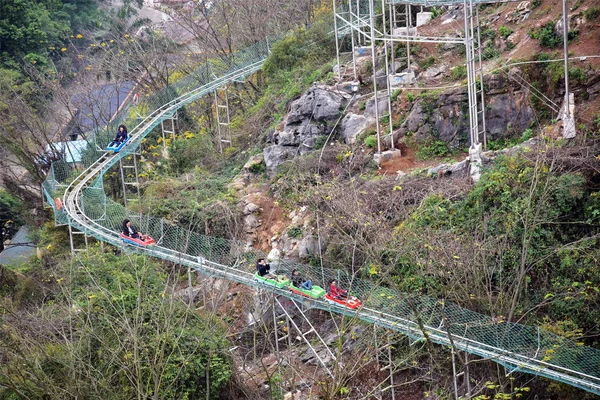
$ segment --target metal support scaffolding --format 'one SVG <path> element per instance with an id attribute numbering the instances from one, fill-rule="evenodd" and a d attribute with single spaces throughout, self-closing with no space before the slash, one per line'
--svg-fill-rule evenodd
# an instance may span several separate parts
<path id="1" fill-rule="evenodd" d="M 72 256 L 75 256 L 77 252 L 86 251 L 87 251 L 88 245 L 88 239 L 87 235 L 83 232 L 76 230 L 69 223 L 69 235 L 71 252 Z M 77 235 L 83 235 L 84 239 L 85 248 L 78 248 L 76 247 L 76 243 L 74 237 Z"/>
<path id="2" fill-rule="evenodd" d="M 326 371 L 331 378 L 335 377 L 331 371 L 328 367 L 326 363 L 316 350 L 313 345 L 305 336 L 313 332 L 322 344 L 328 353 L 332 360 L 336 360 L 335 356 L 311 323 L 295 300 L 290 300 L 295 306 L 299 313 L 303 317 L 304 321 L 308 323 L 311 329 L 305 332 L 303 332 L 293 319 L 292 317 L 281 303 L 277 297 L 273 297 L 277 303 L 281 308 L 285 314 L 288 322 L 293 326 L 303 340 L 308 346 L 312 351 L 319 362 Z M 288 329 L 288 336 L 290 333 Z"/>
<path id="3" fill-rule="evenodd" d="M 175 139 L 177 130 L 178 113 L 176 111 L 172 116 L 161 121 L 161 128 L 163 143 L 163 150 L 166 151 L 167 145 L 167 138 L 169 137 L 173 140 Z"/>
<path id="4" fill-rule="evenodd" d="M 469 149 L 473 180 L 478 180 L 481 161 L 480 154 L 483 147 L 487 145 L 485 111 L 485 102 L 478 8 L 475 0 L 462 0 L 464 11 L 464 35 L 460 37 L 439 37 L 418 35 L 417 28 L 414 24 L 412 12 L 412 5 L 430 6 L 427 0 L 398 1 L 394 0 L 381 0 L 381 8 L 376 10 L 374 0 L 333 0 L 335 17 L 335 34 L 337 39 L 350 33 L 354 65 L 356 64 L 355 33 L 368 39 L 371 47 L 372 78 L 375 105 L 379 100 L 377 78 L 376 73 L 379 69 L 377 64 L 380 59 L 377 55 L 378 42 L 383 45 L 385 65 L 384 70 L 387 75 L 387 91 L 389 107 L 388 121 L 390 129 L 389 148 L 394 149 L 395 145 L 393 137 L 393 118 L 391 106 L 392 86 L 414 81 L 411 65 L 411 42 L 458 43 L 464 45 L 466 50 L 467 88 L 469 116 Z M 406 72 L 396 77 L 395 43 L 404 43 L 406 47 Z M 379 108 L 375 106 L 375 113 L 377 136 L 377 154 L 382 152 Z M 375 25 L 381 16 L 383 29 Z"/>
<path id="5" fill-rule="evenodd" d="M 218 89 L 214 92 L 215 106 L 217 122 L 217 131 L 218 135 L 219 151 L 223 153 L 223 143 L 231 145 L 230 124 L 230 113 L 227 87 L 222 88 Z"/>
<path id="6" fill-rule="evenodd" d="M 119 159 L 119 168 L 121 176 L 123 195 L 123 200 L 126 207 L 130 201 L 136 201 L 139 203 L 141 198 L 137 158 L 141 155 L 138 147 L 135 151 L 131 153 L 130 158 L 128 157 Z M 128 197 L 128 188 L 133 186 L 136 197 L 134 198 Z M 131 163 L 127 165 L 127 161 L 131 161 Z"/>

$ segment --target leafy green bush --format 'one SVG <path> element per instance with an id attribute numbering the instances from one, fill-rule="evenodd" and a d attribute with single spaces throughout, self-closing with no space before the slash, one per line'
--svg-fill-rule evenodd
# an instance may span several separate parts
<path id="1" fill-rule="evenodd" d="M 435 57 L 433 56 L 429 56 L 427 57 L 421 61 L 421 67 L 422 69 L 426 69 L 432 66 L 435 62 Z"/>
<path id="2" fill-rule="evenodd" d="M 592 20 L 600 16 L 600 8 L 598 7 L 593 6 L 584 11 L 584 17 L 588 20 Z"/>
<path id="3" fill-rule="evenodd" d="M 318 62 L 333 53 L 335 49 L 335 39 L 329 30 L 327 24 L 321 23 L 317 23 L 307 30 L 299 29 L 287 35 L 282 39 L 273 44 L 270 55 L 263 65 L 263 70 L 268 78 L 275 78 L 283 71 L 290 71 L 297 67 Z M 311 72 L 314 72 L 314 67 Z"/>
<path id="4" fill-rule="evenodd" d="M 502 25 L 499 29 L 498 34 L 499 32 L 500 36 L 504 38 L 505 39 L 509 36 L 514 32 L 514 30 L 504 25 Z"/>
<path id="5" fill-rule="evenodd" d="M 562 37 L 556 34 L 554 27 L 554 22 L 548 22 L 541 27 L 537 30 L 530 32 L 530 36 L 535 39 L 539 40 L 541 46 L 549 48 L 553 48 L 556 47 L 562 43 Z"/>
<path id="6" fill-rule="evenodd" d="M 413 93 L 409 92 L 407 92 L 406 96 L 408 101 L 412 103 L 414 101 L 415 97 Z"/>
<path id="7" fill-rule="evenodd" d="M 443 14 L 443 8 L 441 7 L 432 7 L 430 11 L 432 12 L 432 19 L 433 19 Z"/>
<path id="8" fill-rule="evenodd" d="M 295 226 L 288 229 L 287 232 L 288 237 L 293 238 L 301 238 L 303 235 L 303 231 L 302 227 L 298 226 Z"/>
<path id="9" fill-rule="evenodd" d="M 251 165 L 250 166 L 248 169 L 251 173 L 259 175 L 260 174 L 264 174 L 266 171 L 266 166 L 264 162 L 259 162 L 261 163 L 255 163 Z"/>
<path id="10" fill-rule="evenodd" d="M 171 170 L 176 174 L 180 174 L 189 170 L 200 164 L 209 165 L 214 163 L 218 158 L 218 152 L 210 135 L 203 133 L 198 134 L 179 135 L 169 148 L 170 164 Z"/>
<path id="11" fill-rule="evenodd" d="M 492 41 L 488 41 L 486 47 L 483 49 L 482 54 L 482 58 L 483 60 L 487 60 L 492 59 L 497 57 L 501 54 L 500 53 L 499 49 L 495 47 L 494 43 Z"/>
<path id="12" fill-rule="evenodd" d="M 423 142 L 418 144 L 418 148 L 415 154 L 417 159 L 421 160 L 425 160 L 433 158 L 440 157 L 444 156 L 450 153 L 450 149 L 447 143 L 441 140 L 432 138 L 428 138 Z"/>
<path id="13" fill-rule="evenodd" d="M 467 77 L 467 71 L 466 66 L 461 65 L 454 67 L 451 71 L 451 78 L 454 80 L 461 80 Z"/>
<path id="14" fill-rule="evenodd" d="M 393 102 L 395 102 L 400 94 L 402 93 L 402 91 L 401 89 L 397 89 L 392 93 L 391 100 Z"/>
<path id="15" fill-rule="evenodd" d="M 364 141 L 366 147 L 369 148 L 375 148 L 377 145 L 377 139 L 376 135 L 370 135 L 372 136 L 367 136 Z"/>

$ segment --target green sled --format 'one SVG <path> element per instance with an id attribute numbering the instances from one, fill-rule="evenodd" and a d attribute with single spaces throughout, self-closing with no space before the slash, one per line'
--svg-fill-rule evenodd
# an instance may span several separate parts
<path id="1" fill-rule="evenodd" d="M 322 287 L 315 285 L 313 285 L 311 290 L 308 290 L 291 285 L 290 284 L 289 289 L 294 293 L 299 294 L 308 297 L 317 299 L 322 297 L 324 296 L 326 292 Z"/>
<path id="2" fill-rule="evenodd" d="M 290 285 L 290 279 L 281 275 L 279 280 L 266 278 L 261 276 L 260 276 L 257 271 L 254 276 L 256 280 L 268 285 L 274 286 L 280 289 L 283 289 Z"/>

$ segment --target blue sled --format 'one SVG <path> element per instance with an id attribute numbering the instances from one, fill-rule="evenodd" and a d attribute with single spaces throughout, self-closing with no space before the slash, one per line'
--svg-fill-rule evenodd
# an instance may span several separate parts
<path id="1" fill-rule="evenodd" d="M 112 151 L 116 153 L 120 151 L 127 143 L 129 141 L 129 137 L 128 136 L 126 140 L 122 142 L 112 146 L 109 144 L 106 149 L 108 151 Z"/>

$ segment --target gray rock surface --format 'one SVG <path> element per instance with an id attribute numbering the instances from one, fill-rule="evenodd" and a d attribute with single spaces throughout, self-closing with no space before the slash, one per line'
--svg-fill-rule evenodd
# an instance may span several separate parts
<path id="1" fill-rule="evenodd" d="M 284 162 L 291 159 L 300 154 L 297 147 L 276 145 L 271 146 L 267 147 L 263 150 L 265 164 L 268 171 L 273 171 L 280 165 Z"/>
<path id="2" fill-rule="evenodd" d="M 333 88 L 315 85 L 299 98 L 291 103 L 289 112 L 286 118 L 283 130 L 268 133 L 267 137 L 273 146 L 265 148 L 263 154 L 266 167 L 269 173 L 274 172 L 277 167 L 287 160 L 310 151 L 314 148 L 316 137 L 328 135 L 340 116 L 350 96 Z"/>
<path id="3" fill-rule="evenodd" d="M 396 140 L 411 132 L 417 141 L 422 140 L 432 135 L 448 143 L 453 147 L 458 147 L 467 143 L 469 126 L 468 113 L 468 101 L 466 88 L 461 87 L 448 90 L 436 96 L 419 97 L 415 101 L 406 119 L 398 130 L 393 133 Z M 517 87 L 503 74 L 486 76 L 485 80 L 487 89 L 486 98 L 486 127 L 488 140 L 494 140 L 511 135 L 521 133 L 528 128 L 534 117 L 534 112 L 529 101 L 529 94 Z"/>
<path id="4" fill-rule="evenodd" d="M 375 119 L 367 117 L 363 115 L 356 114 L 349 112 L 343 119 L 340 125 L 340 134 L 342 138 L 346 144 L 352 144 L 356 142 L 356 137 L 366 130 L 369 127 L 375 125 Z"/>

